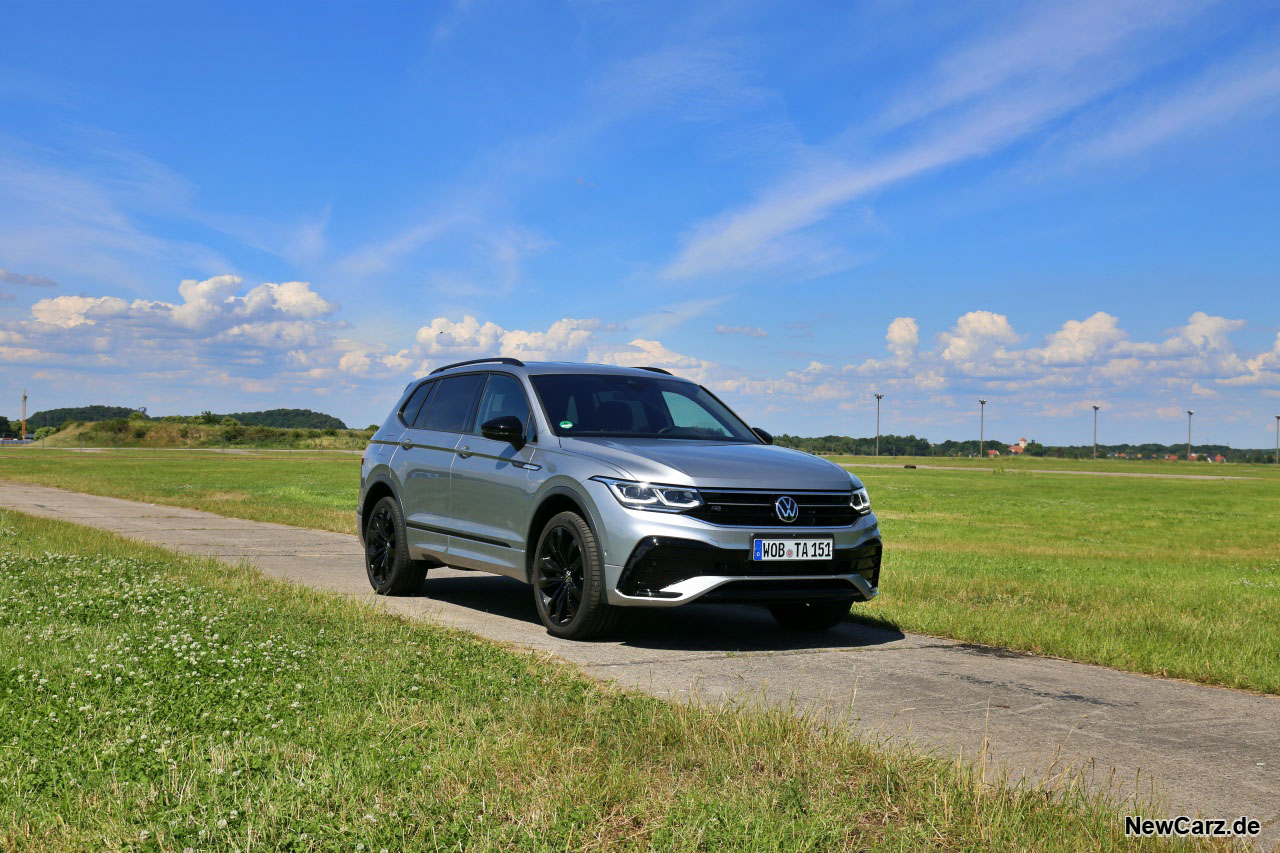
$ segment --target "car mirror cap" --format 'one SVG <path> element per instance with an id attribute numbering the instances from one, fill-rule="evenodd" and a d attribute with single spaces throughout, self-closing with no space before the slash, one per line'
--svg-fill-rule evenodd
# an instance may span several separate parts
<path id="1" fill-rule="evenodd" d="M 752 427 L 752 430 L 761 441 L 766 444 L 774 444 L 774 438 L 772 434 L 761 428 L 757 427 Z"/>
<path id="2" fill-rule="evenodd" d="M 519 419 L 514 416 L 508 415 L 492 419 L 481 425 L 481 434 L 488 439 L 508 442 L 518 447 L 524 446 L 524 426 Z"/>

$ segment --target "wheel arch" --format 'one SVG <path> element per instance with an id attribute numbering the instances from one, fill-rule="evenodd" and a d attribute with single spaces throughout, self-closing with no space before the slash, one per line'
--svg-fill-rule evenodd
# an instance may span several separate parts
<path id="1" fill-rule="evenodd" d="M 374 506 L 384 497 L 391 497 L 399 501 L 398 495 L 391 481 L 386 476 L 377 476 L 371 480 L 365 492 L 363 501 L 361 506 L 359 532 L 361 541 L 363 542 L 365 529 L 367 525 Z"/>
<path id="2" fill-rule="evenodd" d="M 608 549 L 601 535 L 602 529 L 591 502 L 575 491 L 563 486 L 553 488 L 544 495 L 531 519 L 526 537 L 525 562 L 525 582 L 531 582 L 533 562 L 536 555 L 538 540 L 548 521 L 557 514 L 567 511 L 574 512 L 584 519 L 603 551 Z"/>

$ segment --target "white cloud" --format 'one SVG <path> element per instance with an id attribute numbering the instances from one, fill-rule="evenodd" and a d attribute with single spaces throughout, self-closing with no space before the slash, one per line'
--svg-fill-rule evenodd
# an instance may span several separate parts
<path id="1" fill-rule="evenodd" d="M 902 359 L 909 358 L 915 351 L 919 342 L 919 328 L 915 319 L 910 317 L 900 317 L 894 319 L 889 325 L 886 335 L 887 346 L 890 352 L 897 358 Z"/>
<path id="2" fill-rule="evenodd" d="M 94 325 L 100 320 L 122 315 L 128 311 L 130 305 L 123 300 L 115 297 L 60 296 L 54 298 L 37 301 L 31 308 L 33 317 L 40 322 L 63 328 L 73 328 L 84 325 Z"/>
<path id="3" fill-rule="evenodd" d="M 637 338 L 622 346 L 598 346 L 591 351 L 589 359 L 602 363 L 633 367 L 654 366 L 668 368 L 697 369 L 706 367 L 710 363 L 669 350 L 658 341 Z"/>
<path id="4" fill-rule="evenodd" d="M 1007 316 L 979 309 L 961 316 L 951 331 L 939 335 L 943 344 L 942 359 L 958 363 L 970 363 L 982 357 L 988 357 L 1002 344 L 1015 343 L 1018 337 L 1009 322 Z"/>
<path id="5" fill-rule="evenodd" d="M 555 322 L 545 331 L 507 330 L 492 322 L 482 322 L 469 315 L 456 322 L 440 316 L 419 329 L 415 337 L 423 355 L 434 356 L 442 354 L 475 356 L 496 355 L 536 360 L 563 358 L 584 351 L 600 324 L 598 320 L 565 318 Z"/>
<path id="6" fill-rule="evenodd" d="M 1078 364 L 1091 361 L 1107 351 L 1115 344 L 1127 337 L 1125 332 L 1118 327 L 1118 318 L 1103 312 L 1098 312 L 1083 321 L 1068 320 L 1060 330 L 1050 335 L 1042 352 L 1043 361 L 1047 364 Z"/>
<path id="7" fill-rule="evenodd" d="M 1247 112 L 1254 118 L 1280 107 L 1280 55 L 1273 51 L 1212 70 L 1197 80 L 1151 105 L 1135 105 L 1125 110 L 1123 117 L 1110 129 L 1097 135 L 1080 149 L 1081 158 L 1112 158 L 1136 153 L 1190 133 L 1199 133 Z"/>
<path id="8" fill-rule="evenodd" d="M 1222 317 L 1209 315 L 1198 310 L 1190 316 L 1188 324 L 1182 331 L 1183 336 L 1196 347 L 1214 350 L 1223 350 L 1229 348 L 1228 334 L 1245 326 L 1245 320 L 1232 320 Z"/>
<path id="9" fill-rule="evenodd" d="M 1084 109 L 1097 107 L 1148 69 L 1164 61 L 1168 34 L 1186 26 L 1199 13 L 1195 2 L 1174 2 L 1154 11 L 1140 0 L 1092 0 L 1064 5 L 1034 4 L 1006 17 L 999 28 L 943 54 L 917 85 L 886 93 L 885 99 L 895 105 L 878 119 L 858 121 L 826 142 L 797 146 L 793 166 L 755 192 L 749 202 L 707 218 L 688 228 L 677 251 L 660 272 L 667 279 L 705 278 L 770 269 L 773 282 L 780 267 L 799 279 L 855 263 L 858 257 L 844 249 L 851 229 L 836 216 L 851 203 L 927 174 L 1003 151 L 1032 133 L 1066 121 Z"/>
<path id="10" fill-rule="evenodd" d="M 720 324 L 715 327 L 715 331 L 719 334 L 724 335 L 740 335 L 748 337 L 759 338 L 768 337 L 768 332 L 760 327 L 741 325 L 731 326 Z"/>
<path id="11" fill-rule="evenodd" d="M 58 283 L 50 277 L 21 273 L 0 267 L 0 282 L 12 285 L 38 287 L 55 287 Z"/>

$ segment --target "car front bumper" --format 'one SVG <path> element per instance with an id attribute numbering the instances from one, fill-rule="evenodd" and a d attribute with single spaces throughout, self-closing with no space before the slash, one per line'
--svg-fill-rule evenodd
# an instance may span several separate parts
<path id="1" fill-rule="evenodd" d="M 601 484 L 593 483 L 592 495 L 605 538 L 605 578 L 608 603 L 622 606 L 655 607 L 679 606 L 695 600 L 770 604 L 788 601 L 848 600 L 869 601 L 877 595 L 882 546 L 877 520 L 873 512 L 861 517 L 850 527 L 781 527 L 753 528 L 714 525 L 682 514 L 626 509 Z M 753 540 L 760 537 L 795 538 L 830 537 L 833 541 L 833 559 L 822 561 L 782 561 L 758 562 L 751 559 Z"/>

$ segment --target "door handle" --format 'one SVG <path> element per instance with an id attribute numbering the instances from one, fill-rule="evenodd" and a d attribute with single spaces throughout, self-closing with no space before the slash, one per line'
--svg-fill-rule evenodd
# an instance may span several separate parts
<path id="1" fill-rule="evenodd" d="M 458 455 L 462 458 L 467 458 L 474 454 L 468 446 L 464 446 L 458 450 Z"/>
<path id="2" fill-rule="evenodd" d="M 412 443 L 407 437 L 400 442 L 401 447 L 406 450 L 412 449 Z"/>

